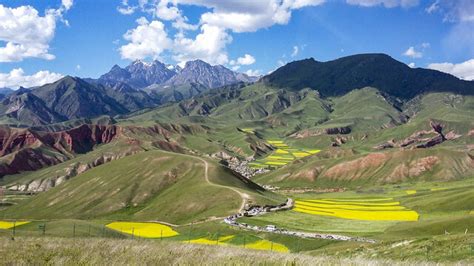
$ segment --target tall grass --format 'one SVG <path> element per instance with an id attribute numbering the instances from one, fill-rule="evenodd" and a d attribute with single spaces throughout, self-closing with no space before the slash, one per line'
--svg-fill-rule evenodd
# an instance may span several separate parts
<path id="1" fill-rule="evenodd" d="M 265 251 L 258 251 L 239 248 L 187 244 L 183 243 L 161 242 L 138 240 L 122 240 L 95 238 L 57 238 L 47 237 L 43 238 L 21 237 L 14 240 L 7 238 L 0 238 L 0 265 L 117 265 L 394 265 L 411 264 L 407 262 L 397 262 L 386 260 L 373 260 L 361 258 L 336 258 L 324 256 L 313 257 L 308 255 L 294 254 L 287 254 Z"/>

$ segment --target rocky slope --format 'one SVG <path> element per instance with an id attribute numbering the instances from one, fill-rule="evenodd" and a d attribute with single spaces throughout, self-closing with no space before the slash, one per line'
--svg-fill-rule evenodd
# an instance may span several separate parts
<path id="1" fill-rule="evenodd" d="M 160 84 L 168 80 L 176 74 L 176 72 L 172 70 L 168 69 L 166 65 L 156 60 L 150 63 L 143 62 L 143 61 L 138 60 L 131 63 L 131 64 L 124 68 L 119 67 L 118 65 L 114 65 L 111 70 L 107 73 L 101 76 L 98 80 L 98 83 L 114 87 L 118 83 L 124 83 L 134 88 L 143 88 L 149 86 L 153 84 Z"/>
<path id="2" fill-rule="evenodd" d="M 201 60 L 196 60 L 187 62 L 181 71 L 163 84 L 163 86 L 180 86 L 193 83 L 200 84 L 208 88 L 216 88 L 240 82 L 253 82 L 255 79 L 243 74 L 232 71 L 221 65 L 212 66 L 209 64 Z"/>
<path id="3" fill-rule="evenodd" d="M 120 135 L 120 128 L 115 126 L 83 125 L 79 127 L 64 131 L 56 132 L 47 132 L 35 131 L 28 129 L 20 129 L 5 127 L 0 127 L 0 176 L 18 173 L 24 171 L 30 171 L 39 169 L 45 166 L 53 165 L 71 158 L 76 154 L 85 153 L 90 151 L 97 145 L 111 142 Z"/>

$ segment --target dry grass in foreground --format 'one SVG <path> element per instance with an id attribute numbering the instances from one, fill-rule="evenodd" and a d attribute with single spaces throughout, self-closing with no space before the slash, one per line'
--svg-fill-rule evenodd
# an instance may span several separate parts
<path id="1" fill-rule="evenodd" d="M 0 238 L 0 265 L 7 265 L 128 265 L 254 265 L 390 265 L 397 265 L 393 261 L 383 260 L 370 260 L 362 258 L 348 258 L 316 257 L 298 254 L 285 254 L 273 252 L 216 246 L 197 245 L 173 242 L 161 242 L 141 240 L 123 240 L 100 238 L 57 238 L 45 237 L 41 238 L 24 237 L 13 240 L 6 238 Z"/>

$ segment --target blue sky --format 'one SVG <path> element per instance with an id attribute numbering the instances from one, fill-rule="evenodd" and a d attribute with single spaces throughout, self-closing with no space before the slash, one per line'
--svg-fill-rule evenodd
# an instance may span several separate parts
<path id="1" fill-rule="evenodd" d="M 400 61 L 419 67 L 429 67 L 451 73 L 465 79 L 474 79 L 474 1 L 466 0 L 453 1 L 435 0 L 291 0 L 131 0 L 127 1 L 85 0 L 0 0 L 0 41 L 0 87 L 31 86 L 50 81 L 64 75 L 96 78 L 110 69 L 115 64 L 125 66 L 135 59 L 153 60 L 157 59 L 165 63 L 174 64 L 199 58 L 214 64 L 222 64 L 235 70 L 252 74 L 265 74 L 288 62 L 313 56 L 316 60 L 325 61 L 353 54 L 379 52 L 388 54 Z M 44 26 L 34 28 L 32 24 Z M 18 15 L 20 8 L 25 12 Z"/>

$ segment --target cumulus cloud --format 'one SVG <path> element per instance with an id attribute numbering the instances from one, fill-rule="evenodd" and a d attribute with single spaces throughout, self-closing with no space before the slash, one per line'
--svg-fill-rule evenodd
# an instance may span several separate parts
<path id="1" fill-rule="evenodd" d="M 256 61 L 254 57 L 248 54 L 246 54 L 242 57 L 240 57 L 237 59 L 237 63 L 241 65 L 250 65 L 255 63 Z"/>
<path id="2" fill-rule="evenodd" d="M 30 6 L 21 6 L 14 8 L 7 7 L 0 4 L 0 41 L 4 42 L 6 46 L 0 47 L 0 62 L 14 62 L 21 61 L 26 58 L 39 58 L 49 60 L 55 59 L 55 56 L 49 53 L 49 42 L 53 39 L 56 27 L 56 22 L 58 19 L 64 21 L 67 25 L 67 21 L 63 19 L 63 13 L 72 7 L 74 1 L 70 0 L 63 0 L 60 8 L 56 9 L 49 9 L 45 11 L 45 15 L 41 16 L 37 10 Z"/>
<path id="3" fill-rule="evenodd" d="M 178 34 L 174 41 L 172 52 L 174 53 L 173 58 L 176 61 L 182 63 L 190 60 L 201 59 L 211 64 L 226 64 L 229 62 L 227 52 L 226 54 L 225 48 L 228 43 L 232 42 L 232 38 L 224 29 L 214 26 L 205 24 L 200 27 L 201 31 L 194 39 L 185 37 L 183 34 Z"/>
<path id="4" fill-rule="evenodd" d="M 416 64 L 413 62 L 412 62 L 407 65 L 411 68 L 415 68 Z"/>
<path id="5" fill-rule="evenodd" d="M 174 60 L 181 64 L 186 60 L 201 59 L 205 60 L 212 64 L 226 64 L 230 63 L 226 49 L 226 46 L 232 42 L 232 33 L 251 32 L 277 24 L 287 24 L 291 17 L 292 11 L 306 7 L 321 5 L 326 0 L 266 0 L 252 1 L 230 0 L 223 1 L 219 0 L 139 0 L 132 6 L 128 0 L 123 0 L 121 6 L 118 7 L 119 12 L 126 14 L 132 13 L 139 9 L 144 12 L 151 15 L 156 19 L 170 21 L 173 27 L 177 28 L 179 32 L 173 38 L 171 47 L 160 45 L 163 49 L 157 50 L 160 54 L 165 49 L 169 50 Z M 207 9 L 201 16 L 197 25 L 190 25 L 180 6 L 201 6 Z M 242 65 L 237 58 L 232 67 L 237 68 Z M 151 53 L 138 53 L 142 55 L 151 56 Z M 246 62 L 252 61 L 249 57 L 245 57 Z M 199 30 L 197 34 L 187 32 Z M 123 50 L 121 47 L 122 57 L 129 58 L 123 56 Z"/>
<path id="6" fill-rule="evenodd" d="M 415 58 L 421 58 L 423 57 L 423 53 L 419 51 L 418 50 L 417 52 L 413 46 L 410 47 L 402 54 L 408 57 Z"/>
<path id="7" fill-rule="evenodd" d="M 292 10 L 300 9 L 304 7 L 321 5 L 326 1 L 322 0 L 287 0 L 283 1 L 273 0 L 247 1 L 229 0 L 231 1 L 201 0 L 177 0 L 185 4 L 202 5 L 213 10 L 202 14 L 201 19 L 202 23 L 213 25 L 231 30 L 234 32 L 254 32 L 260 29 L 269 27 L 275 24 L 287 24 L 291 16 Z"/>
<path id="8" fill-rule="evenodd" d="M 419 0 L 346 0 L 347 3 L 353 5 L 357 5 L 361 6 L 366 7 L 380 6 L 381 5 L 387 8 L 401 7 L 406 8 L 407 8 L 419 5 Z"/>
<path id="9" fill-rule="evenodd" d="M 261 74 L 260 70 L 254 70 L 250 69 L 246 71 L 245 74 L 249 76 L 261 76 Z"/>
<path id="10" fill-rule="evenodd" d="M 172 42 L 168 37 L 167 33 L 166 33 L 164 24 L 160 21 L 157 20 L 149 22 L 146 18 L 142 17 L 137 20 L 138 26 L 135 28 L 127 31 L 123 36 L 125 40 L 129 41 L 129 43 L 120 47 L 119 50 L 121 54 L 122 58 L 131 60 L 142 59 L 149 57 L 151 57 L 155 59 L 160 57 L 161 53 L 165 50 L 171 48 Z"/>
<path id="11" fill-rule="evenodd" d="M 22 68 L 12 69 L 9 73 L 0 73 L 0 88 L 9 88 L 16 89 L 20 87 L 20 86 L 25 87 L 29 87 L 40 86 L 45 84 L 54 82 L 63 77 L 63 75 L 47 71 L 40 71 L 32 75 L 25 75 L 25 74 Z"/>
<path id="12" fill-rule="evenodd" d="M 468 80 L 474 80 L 474 59 L 471 59 L 464 62 L 456 64 L 446 62 L 442 63 L 433 63 L 428 65 L 428 68 L 440 71 L 451 74 L 461 79 Z"/>

